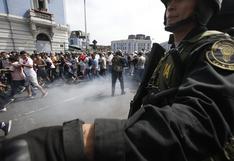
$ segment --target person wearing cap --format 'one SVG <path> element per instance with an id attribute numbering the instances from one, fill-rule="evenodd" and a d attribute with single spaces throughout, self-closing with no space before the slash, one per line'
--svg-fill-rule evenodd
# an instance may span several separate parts
<path id="1" fill-rule="evenodd" d="M 143 79 L 132 102 L 128 119 L 119 120 L 117 119 L 96 119 L 93 124 L 85 123 L 79 119 L 64 123 L 63 126 L 47 127 L 35 130 L 11 139 L 1 142 L 0 151 L 4 153 L 4 160 L 12 160 L 20 156 L 33 161 L 45 160 L 52 161 L 58 160 L 77 161 L 95 160 L 110 161 L 214 161 L 221 161 L 234 160 L 234 141 L 233 137 L 234 125 L 234 64 L 233 59 L 234 43 L 230 36 L 216 31 L 207 31 L 206 25 L 210 18 L 219 12 L 222 2 L 221 0 L 162 0 L 166 8 L 165 15 L 165 29 L 173 34 L 174 38 L 173 47 L 167 52 L 158 44 L 154 43 Z"/>

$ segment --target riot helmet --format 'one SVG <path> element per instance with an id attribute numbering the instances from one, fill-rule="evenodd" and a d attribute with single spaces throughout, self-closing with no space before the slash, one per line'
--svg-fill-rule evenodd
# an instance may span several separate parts
<path id="1" fill-rule="evenodd" d="M 221 11 L 216 15 L 211 18 L 207 25 L 208 29 L 213 30 L 218 30 L 230 33 L 232 35 L 234 35 L 233 30 L 234 32 L 234 0 L 223 0 L 222 7 L 221 6 Z"/>
<path id="2" fill-rule="evenodd" d="M 122 56 L 122 52 L 119 48 L 115 53 L 116 55 L 121 56 Z"/>
<path id="3" fill-rule="evenodd" d="M 168 31 L 172 32 L 174 31 L 181 26 L 192 22 L 196 22 L 198 26 L 206 26 L 211 17 L 220 11 L 222 3 L 222 0 L 198 0 L 197 5 L 194 11 L 194 13 L 190 16 L 173 24 L 169 25 L 167 24 L 166 17 L 166 10 L 164 16 L 164 20 L 165 30 Z M 168 2 L 169 4 L 171 0 L 161 0 L 165 6 L 167 10 Z"/>

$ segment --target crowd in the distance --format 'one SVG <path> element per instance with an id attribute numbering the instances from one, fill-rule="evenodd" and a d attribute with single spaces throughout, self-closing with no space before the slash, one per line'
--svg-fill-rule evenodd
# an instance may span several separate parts
<path id="1" fill-rule="evenodd" d="M 115 53 L 111 52 L 94 52 L 86 54 L 85 52 L 64 53 L 62 52 L 57 53 L 53 52 L 49 53 L 43 52 L 39 53 L 29 54 L 25 51 L 19 52 L 0 52 L 0 59 L 0 112 L 4 112 L 7 111 L 7 105 L 11 103 L 15 100 L 16 95 L 25 91 L 27 92 L 26 98 L 34 98 L 37 94 L 35 87 L 41 92 L 43 98 L 48 94 L 45 88 L 50 84 L 51 84 L 57 80 L 61 80 L 67 83 L 75 83 L 81 81 L 81 80 L 86 81 L 95 79 L 101 77 L 106 77 L 106 75 L 110 74 L 112 69 L 112 60 Z M 125 71 L 124 73 L 139 81 L 141 80 L 143 74 L 145 62 L 146 60 L 144 52 L 135 52 L 133 53 L 124 55 L 125 59 Z M 0 122 L 0 129 L 3 129 L 6 136 L 8 132 L 11 124 L 11 121 L 7 122 Z"/>

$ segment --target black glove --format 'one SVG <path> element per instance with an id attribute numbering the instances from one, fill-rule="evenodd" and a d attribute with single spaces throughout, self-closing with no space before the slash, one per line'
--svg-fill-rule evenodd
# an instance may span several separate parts
<path id="1" fill-rule="evenodd" d="M 16 137 L 12 139 L 5 140 L 0 143 L 0 160 L 3 161 L 67 161 L 78 161 L 80 160 L 85 161 L 84 149 L 83 140 L 82 122 L 79 120 L 74 120 L 63 124 L 63 126 L 58 126 L 41 128 L 34 130 L 22 135 Z"/>
<path id="2" fill-rule="evenodd" d="M 19 139 L 15 139 L 10 142 L 5 141 L 1 143 L 0 144 L 0 160 L 3 161 L 31 161 L 29 149 L 27 141 Z"/>

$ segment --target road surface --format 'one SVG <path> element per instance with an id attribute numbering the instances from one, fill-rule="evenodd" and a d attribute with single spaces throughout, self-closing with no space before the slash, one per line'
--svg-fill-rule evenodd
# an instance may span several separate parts
<path id="1" fill-rule="evenodd" d="M 93 122 L 95 118 L 114 118 L 123 119 L 127 118 L 129 107 L 130 100 L 132 99 L 136 91 L 137 85 L 135 82 L 128 81 L 127 82 L 125 78 L 125 87 L 126 95 L 120 95 L 121 92 L 119 83 L 117 80 L 116 87 L 116 96 L 112 97 L 111 94 L 111 80 L 107 78 L 105 79 L 101 79 L 88 82 L 83 82 L 76 84 L 67 84 L 58 81 L 54 83 L 47 89 L 49 93 L 46 97 L 42 98 L 40 91 L 37 91 L 37 95 L 35 99 L 30 99 L 26 98 L 26 92 L 16 96 L 16 100 L 12 104 L 8 105 L 7 112 L 0 112 L 0 120 L 3 121 L 11 119 L 13 121 L 12 126 L 11 133 L 6 137 L 12 137 L 26 132 L 33 129 L 46 126 L 58 125 L 62 125 L 63 122 L 78 118 L 91 123 Z"/>

